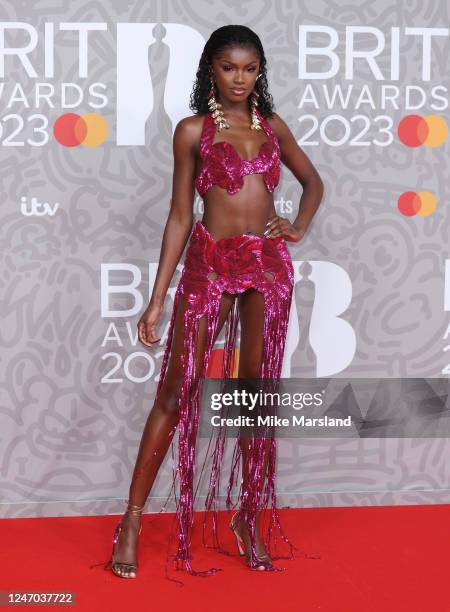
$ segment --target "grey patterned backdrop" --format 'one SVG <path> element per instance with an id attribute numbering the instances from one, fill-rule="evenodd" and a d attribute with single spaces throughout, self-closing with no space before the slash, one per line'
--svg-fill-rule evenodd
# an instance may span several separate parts
<path id="1" fill-rule="evenodd" d="M 174 276 L 160 329 L 163 336 L 156 353 L 137 343 L 135 326 L 150 294 L 171 194 L 172 134 L 178 119 L 189 114 L 188 99 L 202 46 L 214 28 L 231 22 L 249 25 L 260 35 L 269 61 L 269 82 L 276 108 L 320 172 L 325 184 L 325 198 L 304 241 L 289 245 L 296 272 L 295 300 L 291 315 L 283 376 L 408 377 L 449 377 L 450 267 L 445 285 L 445 264 L 449 257 L 449 151 L 445 131 L 448 119 L 448 4 L 444 1 L 391 2 L 384 0 L 333 2 L 252 1 L 48 2 L 19 3 L 3 0 L 0 10 L 5 46 L 25 51 L 0 58 L 1 228 L 1 288 L 0 511 L 2 516 L 36 516 L 100 514 L 122 512 L 142 430 L 153 401 L 173 295 L 183 262 Z M 448 439 L 289 439 L 278 440 L 278 492 L 280 505 L 302 506 L 449 502 Z M 285 167 L 275 197 L 278 214 L 294 219 L 302 188 Z M 400 120 L 416 113 L 429 128 L 428 145 L 410 146 L 396 133 Z M 346 74 L 346 45 L 352 25 L 374 29 L 355 33 L 355 48 L 367 51 L 382 46 L 373 62 L 355 59 L 353 76 Z M 173 458 L 167 455 L 147 507 L 158 512 L 169 491 Z M 325 79 L 302 74 L 302 45 L 328 47 L 335 36 L 335 51 L 308 56 L 304 68 L 310 73 L 337 70 Z M 398 200 L 406 192 L 418 192 L 423 206 L 416 215 L 407 215 L 408 194 L 399 210 Z M 350 94 L 348 104 L 326 103 L 335 86 Z M 90 23 L 94 29 L 81 35 L 65 24 Z M 406 28 L 438 28 L 432 36 L 409 32 Z M 203 204 L 196 193 L 195 214 L 200 219 Z M 306 34 L 305 26 L 317 26 L 323 30 Z M 405 123 L 405 141 L 414 131 Z M 205 440 L 198 441 L 201 461 Z M 11 22 L 26 23 L 12 29 Z M 392 98 L 383 104 L 383 93 Z"/>

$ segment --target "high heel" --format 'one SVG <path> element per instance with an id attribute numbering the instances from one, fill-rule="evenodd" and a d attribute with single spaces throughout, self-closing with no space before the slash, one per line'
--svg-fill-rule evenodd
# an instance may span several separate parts
<path id="1" fill-rule="evenodd" d="M 117 525 L 114 532 L 111 556 L 104 568 L 106 571 L 110 566 L 113 573 L 118 576 L 124 578 L 130 578 L 132 573 L 136 575 L 138 564 L 133 564 L 115 561 L 115 549 L 123 527 L 123 516 Z M 134 516 L 141 516 L 143 510 L 145 506 L 137 506 L 129 504 L 125 513 L 125 515 L 130 514 Z M 142 525 L 140 525 L 138 536 L 140 536 L 142 529 Z M 126 573 L 122 573 L 124 569 Z"/>
<path id="2" fill-rule="evenodd" d="M 239 511 L 237 511 L 233 516 L 230 522 L 229 527 L 232 531 L 236 537 L 237 545 L 240 557 L 245 555 L 244 545 L 245 547 L 244 542 L 238 533 L 235 526 L 235 518 L 239 515 Z"/>
<path id="3" fill-rule="evenodd" d="M 263 571 L 274 569 L 272 563 L 272 561 L 268 554 L 266 553 L 257 556 L 257 565 L 254 567 L 252 567 L 251 560 L 251 552 L 246 551 L 246 546 L 244 541 L 237 529 L 236 520 L 236 516 L 237 518 L 240 512 L 239 509 L 233 516 L 230 522 L 229 527 L 235 535 L 238 549 L 240 557 L 245 555 L 247 564 L 252 570 Z"/>

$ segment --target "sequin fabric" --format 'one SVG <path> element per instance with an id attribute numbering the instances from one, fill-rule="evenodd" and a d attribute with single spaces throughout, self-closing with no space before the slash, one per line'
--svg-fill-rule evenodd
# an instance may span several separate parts
<path id="1" fill-rule="evenodd" d="M 172 341 L 175 318 L 181 295 L 188 301 L 184 315 L 185 341 L 182 355 L 183 375 L 179 399 L 178 466 L 174 460 L 172 487 L 176 498 L 177 478 L 179 482 L 179 497 L 176 501 L 176 513 L 178 528 L 177 551 L 172 557 L 178 569 L 185 569 L 191 575 L 208 576 L 222 569 L 214 567 L 204 570 L 194 569 L 191 562 L 190 546 L 194 517 L 194 468 L 202 382 L 207 372 L 217 327 L 222 293 L 238 294 L 253 287 L 264 295 L 264 346 L 259 378 L 276 379 L 280 377 L 292 297 L 294 277 L 292 262 L 284 237 L 268 238 L 248 233 L 215 240 L 201 221 L 196 221 L 190 238 L 181 277 L 176 291 L 156 395 L 160 392 L 165 376 Z M 241 481 L 238 503 L 248 524 L 251 543 L 250 566 L 255 568 L 262 563 L 257 559 L 255 534 L 257 510 L 270 509 L 267 536 L 263 541 L 272 559 L 293 559 L 293 546 L 283 532 L 276 506 L 275 480 L 276 440 L 269 435 L 268 439 L 252 437 L 249 453 L 249 473 L 253 475 L 245 491 Z M 203 525 L 203 544 L 208 537 L 208 516 L 211 520 L 212 547 L 230 555 L 219 543 L 218 504 L 221 465 L 227 441 L 225 428 L 218 433 L 209 456 L 212 436 L 201 472 L 211 459 L 211 466 Z M 225 323 L 225 340 L 222 379 L 230 378 L 233 373 L 239 312 L 236 298 Z M 233 509 L 233 489 L 237 484 L 242 452 L 236 437 L 227 489 L 226 508 Z M 195 346 L 200 318 L 207 316 L 206 340 L 202 371 L 195 372 Z M 275 556 L 272 551 L 274 527 L 278 528 L 280 536 L 290 548 L 289 556 Z M 263 478 L 264 445 L 268 456 L 267 478 Z M 284 569 L 270 565 L 271 571 Z M 174 439 L 171 444 L 174 457 Z"/>
<path id="2" fill-rule="evenodd" d="M 200 156 L 202 160 L 202 166 L 199 174 L 195 181 L 195 187 L 202 198 L 211 186 L 218 185 L 226 190 L 230 194 L 235 194 L 242 188 L 244 175 L 262 173 L 265 184 L 269 192 L 273 192 L 279 181 L 280 175 L 280 148 L 278 140 L 270 125 L 257 108 L 256 110 L 262 127 L 269 138 L 261 145 L 258 156 L 251 160 L 243 160 L 237 152 L 233 145 L 225 141 L 213 142 L 216 127 L 211 113 L 207 113 L 204 119 L 200 141 Z"/>

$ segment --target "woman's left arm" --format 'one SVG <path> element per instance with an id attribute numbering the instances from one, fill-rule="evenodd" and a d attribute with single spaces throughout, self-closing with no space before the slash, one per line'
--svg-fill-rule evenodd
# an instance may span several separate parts
<path id="1" fill-rule="evenodd" d="M 267 224 L 267 237 L 273 238 L 277 236 L 283 236 L 286 240 L 296 242 L 302 239 L 318 208 L 323 197 L 324 185 L 318 172 L 308 157 L 299 146 L 289 127 L 278 114 L 274 113 L 270 123 L 279 139 L 281 154 L 281 160 L 285 166 L 289 168 L 302 186 L 303 190 L 300 200 L 298 214 L 292 223 L 287 219 L 276 215 L 270 218 Z"/>

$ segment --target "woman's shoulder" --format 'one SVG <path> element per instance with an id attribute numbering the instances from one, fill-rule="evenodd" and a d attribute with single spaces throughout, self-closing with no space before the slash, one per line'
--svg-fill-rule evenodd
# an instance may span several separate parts
<path id="1" fill-rule="evenodd" d="M 282 118 L 276 112 L 272 111 L 272 115 L 264 119 L 268 122 L 272 128 L 276 128 L 283 124 L 284 122 Z"/>
<path id="2" fill-rule="evenodd" d="M 190 115 L 183 118 L 178 121 L 177 128 L 179 125 L 181 129 L 186 130 L 190 130 L 195 129 L 203 124 L 203 119 L 204 121 L 205 114 L 198 114 L 194 115 Z"/>
<path id="3" fill-rule="evenodd" d="M 180 137 L 189 139 L 193 141 L 197 141 L 200 137 L 204 119 L 205 115 L 198 114 L 194 115 L 191 115 L 184 117 L 177 123 L 175 131 Z"/>
<path id="4" fill-rule="evenodd" d="M 280 141 L 282 139 L 283 135 L 290 131 L 289 127 L 283 119 L 276 112 L 272 112 L 271 117 L 266 118 L 266 120 Z"/>

